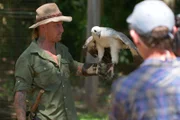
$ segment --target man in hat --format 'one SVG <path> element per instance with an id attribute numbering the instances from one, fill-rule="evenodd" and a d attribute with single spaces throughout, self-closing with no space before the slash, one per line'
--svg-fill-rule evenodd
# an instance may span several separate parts
<path id="1" fill-rule="evenodd" d="M 160 0 L 146 0 L 137 4 L 134 9 L 131 15 L 127 19 L 130 29 L 130 34 L 134 42 L 137 47 L 139 52 L 144 59 L 144 61 L 139 68 L 127 76 L 128 77 L 118 79 L 113 85 L 113 91 L 112 110 L 110 116 L 110 120 L 180 120 L 180 84 L 180 73 L 179 75 L 180 67 L 180 62 L 173 52 L 172 45 L 173 47 L 173 32 L 176 31 L 174 15 L 172 11 L 165 3 Z"/>
<path id="2" fill-rule="evenodd" d="M 94 75 L 98 73 L 97 65 L 93 64 L 84 64 L 74 61 L 72 57 L 68 51 L 68 48 L 59 42 L 64 31 L 63 26 L 63 21 L 69 22 L 73 19 L 68 16 L 63 16 L 61 12 L 55 3 L 48 3 L 39 7 L 36 11 L 36 23 L 28 28 L 35 28 L 36 35 L 35 40 L 33 40 L 29 47 L 24 51 L 18 59 L 16 63 L 15 70 L 15 95 L 14 100 L 15 110 L 17 114 L 17 120 L 26 120 L 26 110 L 27 112 L 26 104 L 31 106 L 30 112 L 34 112 L 30 114 L 34 119 L 39 120 L 77 120 L 77 117 L 71 90 L 69 79 L 70 72 L 75 73 L 79 75 Z M 43 89 L 44 93 L 40 93 Z M 29 97 L 28 101 L 25 100 Z M 40 97 L 36 97 L 39 95 Z"/>

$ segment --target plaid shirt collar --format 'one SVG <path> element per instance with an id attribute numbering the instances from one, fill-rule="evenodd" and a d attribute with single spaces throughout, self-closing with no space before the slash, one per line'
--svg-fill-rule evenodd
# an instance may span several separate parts
<path id="1" fill-rule="evenodd" d="M 161 66 L 167 64 L 165 65 L 172 66 L 179 66 L 180 64 L 180 58 L 173 59 L 169 59 L 163 60 L 156 58 L 148 58 L 150 59 L 146 59 L 140 66 L 140 67 L 147 66 Z"/>

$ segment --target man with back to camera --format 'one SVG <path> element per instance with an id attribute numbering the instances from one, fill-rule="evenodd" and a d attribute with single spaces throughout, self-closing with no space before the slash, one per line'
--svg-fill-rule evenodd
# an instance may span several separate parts
<path id="1" fill-rule="evenodd" d="M 159 0 L 146 0 L 137 4 L 134 9 L 131 15 L 127 18 L 127 22 L 130 28 L 130 34 L 134 42 L 137 47 L 140 54 L 143 57 L 144 61 L 140 66 L 140 67 L 126 77 L 122 79 L 120 78 L 112 84 L 112 88 L 113 94 L 112 105 L 112 109 L 109 118 L 112 120 L 180 120 L 180 101 L 180 73 L 179 75 L 180 67 L 180 61 L 173 52 L 173 47 L 174 32 L 178 30 L 175 26 L 175 18 L 173 13 L 171 9 L 163 2 Z"/>

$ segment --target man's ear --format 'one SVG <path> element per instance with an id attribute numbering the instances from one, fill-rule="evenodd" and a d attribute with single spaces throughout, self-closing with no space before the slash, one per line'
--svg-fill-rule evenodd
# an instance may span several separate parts
<path id="1" fill-rule="evenodd" d="M 173 34 L 175 35 L 177 33 L 178 29 L 175 25 L 173 28 Z"/>
<path id="2" fill-rule="evenodd" d="M 139 44 L 139 37 L 135 30 L 130 30 L 130 34 L 136 46 L 137 45 Z"/>

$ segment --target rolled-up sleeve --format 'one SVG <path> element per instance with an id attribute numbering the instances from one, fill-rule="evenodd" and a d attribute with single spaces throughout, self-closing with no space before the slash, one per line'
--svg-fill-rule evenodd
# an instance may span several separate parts
<path id="1" fill-rule="evenodd" d="M 16 63 L 15 70 L 15 83 L 14 92 L 24 90 L 29 90 L 31 87 L 33 78 L 33 74 L 32 69 L 29 63 L 27 58 L 22 58 L 22 57 L 18 59 Z"/>

